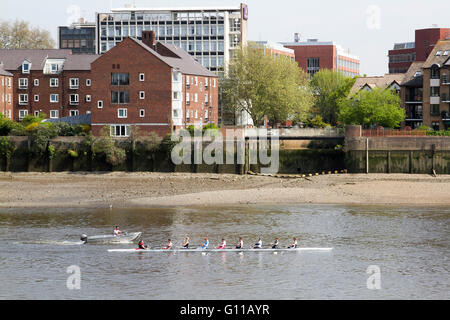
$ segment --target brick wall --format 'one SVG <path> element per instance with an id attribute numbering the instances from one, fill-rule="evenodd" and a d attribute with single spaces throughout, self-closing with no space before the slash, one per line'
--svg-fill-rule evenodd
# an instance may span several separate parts
<path id="1" fill-rule="evenodd" d="M 13 116 L 13 112 L 14 96 L 13 88 L 14 84 L 13 77 L 0 75 L 0 113 L 3 113 L 8 118 L 10 114 L 12 119 Z M 9 96 L 11 100 L 10 101 L 9 103 Z"/>

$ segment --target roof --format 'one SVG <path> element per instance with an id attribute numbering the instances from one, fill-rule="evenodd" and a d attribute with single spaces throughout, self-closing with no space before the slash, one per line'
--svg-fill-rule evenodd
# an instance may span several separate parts
<path id="1" fill-rule="evenodd" d="M 139 8 L 137 7 L 123 8 L 117 8 L 111 9 L 111 12 L 128 12 L 132 11 L 137 12 L 147 11 L 156 12 L 161 12 L 184 11 L 229 11 L 240 10 L 241 6 L 233 6 L 212 6 L 190 7 L 169 7 L 151 8 L 147 8 L 143 7 Z"/>
<path id="2" fill-rule="evenodd" d="M 424 63 L 425 62 L 414 61 L 416 62 L 413 62 L 408 70 L 405 74 L 405 75 L 401 84 L 402 86 L 421 87 L 423 82 L 422 68 Z M 417 74 L 417 72 L 419 72 L 422 74 Z"/>
<path id="3" fill-rule="evenodd" d="M 400 85 L 405 75 L 406 74 L 387 74 L 383 76 L 363 77 L 358 77 L 355 82 L 350 92 L 350 96 L 356 93 L 362 89 L 366 86 L 370 87 L 372 89 L 376 88 L 380 88 L 385 89 L 391 86 L 394 82 Z"/>
<path id="4" fill-rule="evenodd" d="M 423 66 L 423 68 L 432 68 L 430 67 L 436 64 L 440 67 L 442 67 L 449 57 L 449 54 L 445 56 L 442 54 L 446 51 L 450 51 L 450 40 L 440 40 L 435 46 L 431 53 L 429 55 Z M 441 50 L 441 54 L 437 56 L 436 53 Z"/>
<path id="5" fill-rule="evenodd" d="M 59 49 L 0 49 L 0 60 L 4 64 L 3 68 L 6 70 L 17 70 L 21 68 L 22 63 L 26 60 L 30 62 L 32 71 L 43 70 L 46 59 L 65 59 L 64 70 L 90 70 L 90 64 L 100 56 L 96 55 L 73 55 L 71 50 Z"/>
<path id="6" fill-rule="evenodd" d="M 204 76 L 211 77 L 216 77 L 218 76 L 204 67 L 199 63 L 189 54 L 182 49 L 174 45 L 158 42 L 158 46 L 163 46 L 172 52 L 180 58 L 164 56 L 160 54 L 142 42 L 134 38 L 127 38 L 135 42 L 154 55 L 159 59 L 168 65 L 184 74 Z"/>
<path id="7" fill-rule="evenodd" d="M 10 73 L 4 70 L 1 66 L 1 63 L 0 65 L 0 75 L 3 76 L 8 76 L 12 77 L 13 75 Z"/>

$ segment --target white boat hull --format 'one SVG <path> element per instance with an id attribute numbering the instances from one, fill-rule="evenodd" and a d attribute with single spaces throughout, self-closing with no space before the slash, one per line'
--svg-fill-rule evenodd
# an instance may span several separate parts
<path id="1" fill-rule="evenodd" d="M 333 250 L 333 248 L 303 248 L 289 249 L 284 249 L 174 249 L 170 250 L 160 249 L 109 249 L 108 252 L 122 253 L 145 252 L 151 253 L 164 252 L 195 252 L 208 253 L 231 252 L 293 252 L 310 251 L 325 252 L 329 252 Z"/>
<path id="2" fill-rule="evenodd" d="M 140 237 L 142 233 L 141 232 L 137 232 L 135 233 L 130 233 L 118 236 L 109 235 L 91 236 L 87 236 L 85 243 L 91 243 L 89 244 L 96 243 L 130 243 L 136 240 Z M 83 241 L 83 236 L 82 239 Z"/>

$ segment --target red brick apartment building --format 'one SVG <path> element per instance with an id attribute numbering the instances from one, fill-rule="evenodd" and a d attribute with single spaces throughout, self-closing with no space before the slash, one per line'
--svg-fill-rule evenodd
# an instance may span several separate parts
<path id="1" fill-rule="evenodd" d="M 0 62 L 0 93 L 1 97 L 0 104 L 0 113 L 6 117 L 12 120 L 13 112 L 13 75 L 2 68 L 2 64 Z"/>
<path id="2" fill-rule="evenodd" d="M 389 50 L 388 54 L 389 58 L 389 73 L 406 73 L 414 61 L 422 62 L 426 61 L 429 55 L 438 41 L 443 40 L 450 37 L 450 28 L 429 28 L 427 29 L 420 29 L 415 31 L 415 41 L 395 44 L 393 50 Z"/>
<path id="3" fill-rule="evenodd" d="M 155 35 L 153 31 L 143 32 L 143 41 L 132 38 L 127 38 L 92 63 L 91 70 L 95 100 L 95 105 L 92 110 L 92 122 L 93 134 L 98 134 L 102 127 L 107 126 L 111 127 L 111 135 L 121 137 L 128 136 L 132 126 L 137 126 L 143 131 L 152 131 L 162 136 L 176 130 L 192 125 L 200 126 L 210 123 L 218 124 L 218 79 L 216 75 L 205 68 L 186 52 L 175 46 L 155 41 Z"/>
<path id="4" fill-rule="evenodd" d="M 327 69 L 339 71 L 349 76 L 358 76 L 360 73 L 360 61 L 358 57 L 347 52 L 342 47 L 331 42 L 320 42 L 316 39 L 309 39 L 303 42 L 296 38 L 296 41 L 282 44 L 287 48 L 294 50 L 295 58 L 299 65 L 299 67 L 312 76 L 321 69 Z"/>
<path id="5" fill-rule="evenodd" d="M 132 38 L 126 38 L 118 45 L 103 55 L 75 55 L 69 50 L 0 50 L 0 60 L 3 64 L 5 74 L 12 74 L 11 83 L 11 108 L 11 117 L 18 122 L 26 115 L 44 113 L 51 119 L 90 114 L 93 134 L 98 134 L 103 126 L 111 126 L 111 136 L 125 137 L 129 135 L 132 126 L 138 126 L 144 131 L 153 131 L 160 135 L 164 135 L 172 131 L 192 125 L 200 126 L 210 123 L 218 124 L 218 77 L 206 69 L 187 53 L 178 47 L 160 42 L 156 43 L 154 33 L 149 31 L 143 33 L 143 42 Z"/>
<path id="6" fill-rule="evenodd" d="M 3 63 L 4 69 L 13 74 L 13 119 L 17 121 L 30 114 L 37 115 L 44 112 L 49 118 L 54 119 L 88 113 L 91 109 L 92 94 L 91 85 L 90 63 L 96 59 L 98 55 L 72 55 L 71 50 L 55 50 L 0 50 L 0 59 Z"/>

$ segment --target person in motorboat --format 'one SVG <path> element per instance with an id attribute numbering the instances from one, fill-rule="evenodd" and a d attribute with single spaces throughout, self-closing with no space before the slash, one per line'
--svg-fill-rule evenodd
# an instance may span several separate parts
<path id="1" fill-rule="evenodd" d="M 244 248 L 243 241 L 242 237 L 239 237 L 239 239 L 238 243 L 235 248 L 236 249 L 242 249 Z"/>
<path id="2" fill-rule="evenodd" d="M 260 237 L 258 241 L 257 241 L 252 248 L 255 249 L 261 249 L 262 247 L 262 241 Z"/>
<path id="3" fill-rule="evenodd" d="M 189 237 L 186 237 L 183 243 L 182 244 L 182 248 L 185 249 L 189 249 L 189 239 L 190 241 Z"/>
<path id="4" fill-rule="evenodd" d="M 124 232 L 120 231 L 118 226 L 117 225 L 114 229 L 113 234 L 114 236 L 118 236 L 122 235 L 122 233 Z"/>
<path id="5" fill-rule="evenodd" d="M 222 238 L 222 243 L 215 249 L 226 249 L 226 242 L 224 238 Z"/>
<path id="6" fill-rule="evenodd" d="M 203 240 L 205 240 L 205 242 L 202 246 L 201 249 L 208 249 L 209 243 L 209 241 L 207 237 Z"/>
<path id="7" fill-rule="evenodd" d="M 272 249 L 278 249 L 279 245 L 279 238 L 275 238 L 275 240 L 273 244 L 272 245 Z"/>
<path id="8" fill-rule="evenodd" d="M 293 239 L 293 243 L 287 247 L 289 248 L 287 249 L 294 249 L 298 248 L 297 240 L 295 236 Z"/>
<path id="9" fill-rule="evenodd" d="M 143 240 L 141 239 L 138 244 L 138 250 L 145 250 L 149 247 L 146 245 L 145 245 Z"/>
<path id="10" fill-rule="evenodd" d="M 168 243 L 166 247 L 163 249 L 168 250 L 172 249 L 173 245 L 172 241 L 170 240 L 172 239 L 168 239 Z"/>

